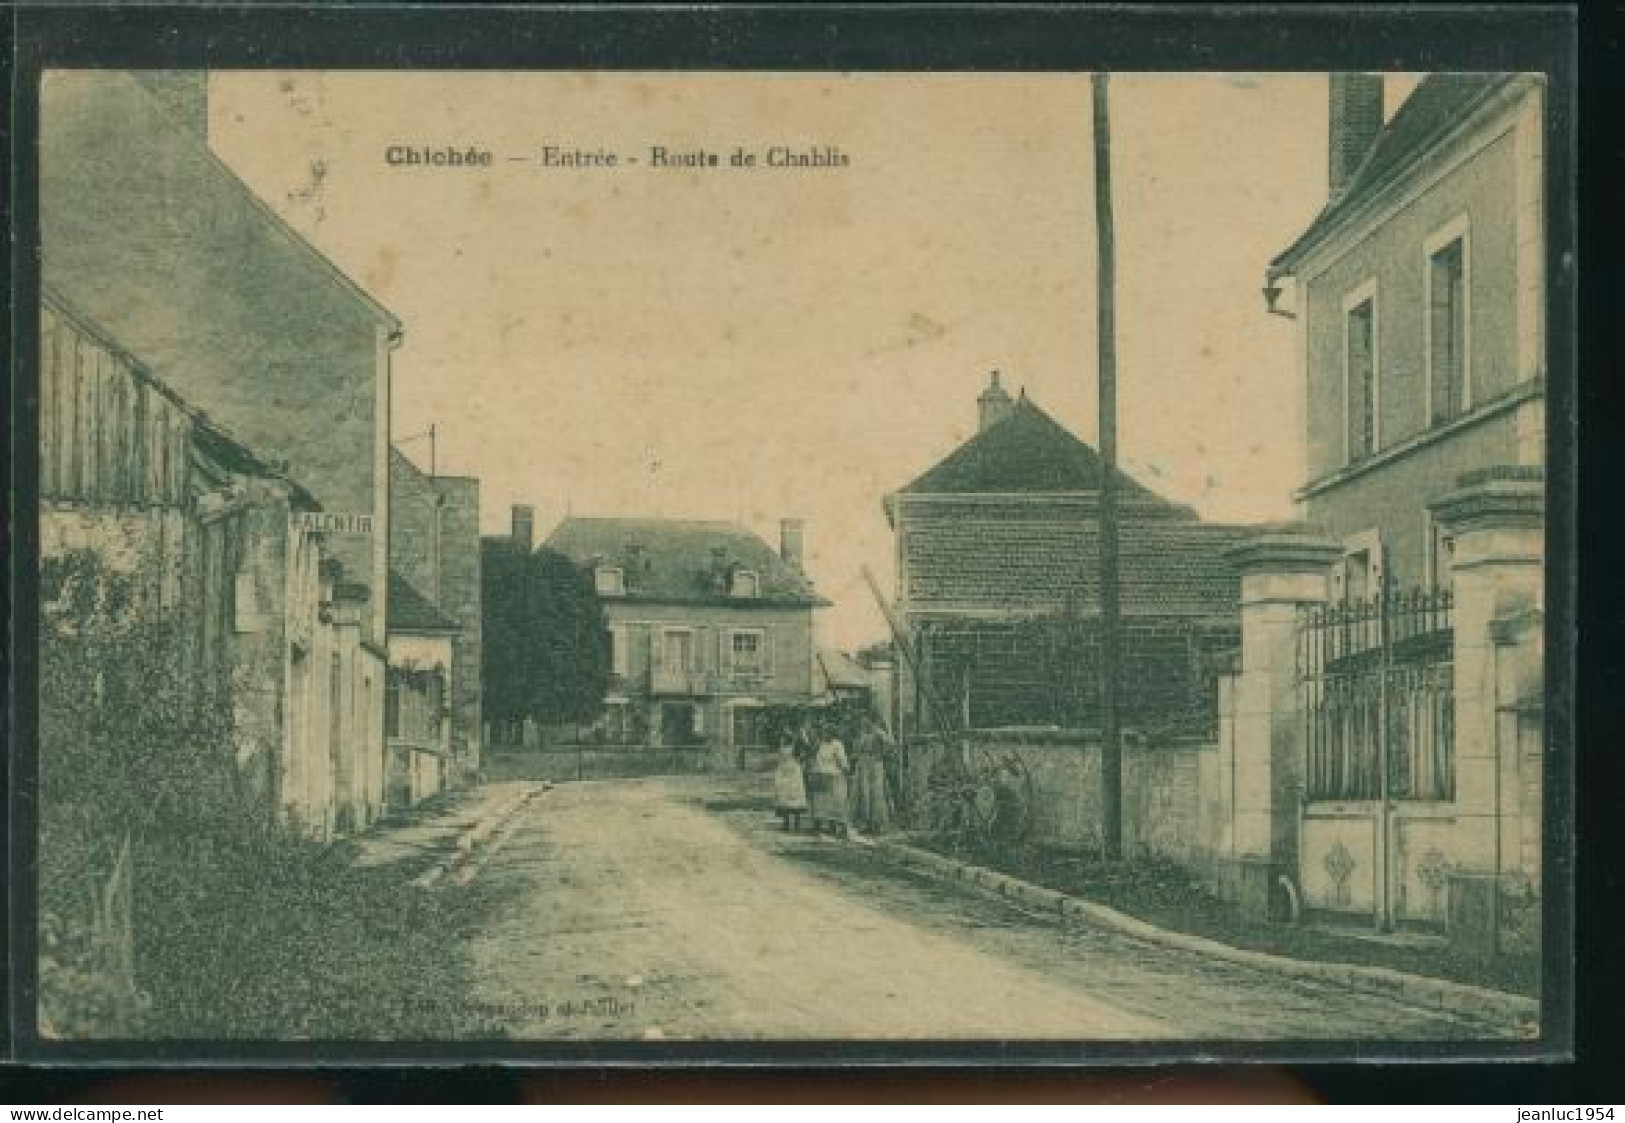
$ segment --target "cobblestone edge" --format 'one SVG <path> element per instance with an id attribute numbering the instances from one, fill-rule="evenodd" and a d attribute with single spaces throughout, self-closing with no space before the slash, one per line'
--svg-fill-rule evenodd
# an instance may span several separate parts
<path id="1" fill-rule="evenodd" d="M 448 855 L 414 880 L 413 884 L 422 887 L 431 887 L 474 860 L 477 849 L 529 802 L 551 790 L 551 785 L 538 784 L 521 790 L 491 813 L 484 816 L 457 837 Z"/>
<path id="2" fill-rule="evenodd" d="M 1272 953 L 1239 948 L 1210 939 L 1161 928 L 1111 908 L 893 840 L 874 839 L 874 848 L 908 866 L 919 868 L 944 880 L 960 882 L 1040 911 L 1047 911 L 1064 919 L 1089 921 L 1134 937 L 1245 966 L 1341 985 L 1359 991 L 1476 1020 L 1494 1020 L 1538 1031 L 1541 1004 L 1534 998 L 1380 967 L 1296 959 Z"/>

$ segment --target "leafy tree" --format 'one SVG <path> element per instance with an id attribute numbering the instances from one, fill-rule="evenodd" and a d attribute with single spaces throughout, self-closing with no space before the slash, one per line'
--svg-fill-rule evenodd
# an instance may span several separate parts
<path id="1" fill-rule="evenodd" d="M 597 717 L 607 688 L 611 657 L 607 623 L 592 584 L 574 562 L 558 552 L 544 549 L 529 554 L 507 540 L 489 540 L 482 545 L 483 647 L 483 709 L 494 725 L 512 730 L 527 717 L 542 725 L 589 721 Z"/>

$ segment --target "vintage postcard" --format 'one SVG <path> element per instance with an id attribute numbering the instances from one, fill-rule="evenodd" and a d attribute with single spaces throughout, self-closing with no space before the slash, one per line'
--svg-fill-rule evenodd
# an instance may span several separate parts
<path id="1" fill-rule="evenodd" d="M 571 1046 L 1046 1044 L 1073 1061 L 1125 1048 L 1342 1047 L 1369 1054 L 1479 1055 L 1549 1040 L 1554 897 L 1548 884 L 1553 724 L 1547 717 L 1548 471 L 1552 321 L 1553 75 L 1479 70 L 460 70 L 46 66 L 37 85 L 38 302 L 31 322 L 38 477 L 35 876 L 25 998 L 37 1049 L 111 1042 L 424 1044 L 539 1058 Z"/>

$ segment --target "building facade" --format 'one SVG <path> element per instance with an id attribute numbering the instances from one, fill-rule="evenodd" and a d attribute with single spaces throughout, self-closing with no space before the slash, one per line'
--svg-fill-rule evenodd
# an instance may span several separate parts
<path id="1" fill-rule="evenodd" d="M 995 375 L 978 400 L 979 431 L 940 463 L 884 500 L 896 545 L 896 609 L 908 643 L 897 664 L 896 704 L 904 736 L 947 729 L 1036 725 L 1090 727 L 1099 720 L 1099 497 L 1104 468 L 1097 454 L 1024 395 L 1012 400 Z M 1213 720 L 1213 682 L 1206 663 L 1213 653 L 1236 643 L 1237 578 L 1222 554 L 1244 531 L 1198 520 L 1194 513 L 1119 475 L 1121 596 L 1124 642 L 1125 722 L 1143 728 Z"/>
<path id="2" fill-rule="evenodd" d="M 434 609 L 438 628 L 447 622 L 455 629 L 448 639 L 437 629 L 438 641 L 450 644 L 446 687 L 448 781 L 459 783 L 468 781 L 479 771 L 482 748 L 481 642 L 482 608 L 479 520 L 479 481 L 472 478 L 425 473 L 398 449 L 392 449 L 390 464 L 390 555 L 393 578 Z M 397 627 L 400 621 L 392 609 L 390 628 L 391 661 L 394 666 L 398 635 L 408 648 L 416 646 Z M 415 609 L 399 619 L 417 619 L 427 614 Z"/>
<path id="3" fill-rule="evenodd" d="M 458 763 L 452 742 L 453 702 L 461 667 L 454 646 L 463 629 L 398 573 L 392 572 L 389 626 L 390 661 L 386 692 L 385 725 L 387 755 L 385 797 L 390 810 L 405 809 L 439 793 L 454 779 Z"/>
<path id="4" fill-rule="evenodd" d="M 703 746 L 749 747 L 763 742 L 763 712 L 767 707 L 810 705 L 816 688 L 814 613 L 826 604 L 802 570 L 802 524 L 784 519 L 778 553 L 748 529 L 731 523 L 657 519 L 566 518 L 543 545 L 573 560 L 593 580 L 611 632 L 612 676 L 600 730 L 606 740 L 662 747 Z"/>
<path id="5" fill-rule="evenodd" d="M 177 654 L 193 706 L 219 716 L 230 729 L 230 744 L 220 746 L 239 781 L 270 821 L 285 820 L 322 839 L 363 818 L 372 762 L 364 749 L 379 735 L 356 700 L 365 695 L 367 666 L 360 657 L 359 592 L 347 587 L 319 529 L 320 506 L 306 489 L 212 422 L 112 339 L 57 297 L 47 296 L 41 323 L 40 436 L 40 537 L 42 566 L 74 557 L 90 558 L 105 580 L 129 580 L 137 593 L 126 610 L 129 618 L 170 624 L 179 636 Z"/>
<path id="6" fill-rule="evenodd" d="M 1546 326 L 1545 88 L 1538 75 L 1429 75 L 1386 120 L 1380 76 L 1339 73 L 1329 83 L 1329 200 L 1308 229 L 1269 266 L 1265 293 L 1273 305 L 1293 280 L 1304 377 L 1308 480 L 1298 493 L 1305 521 L 1299 531 L 1242 544 L 1232 555 L 1243 574 L 1243 644 L 1227 751 L 1233 754 L 1236 827 L 1228 842 L 1242 871 L 1259 862 L 1258 886 L 1290 878 L 1296 906 L 1372 916 L 1377 926 L 1436 925 L 1476 951 L 1528 950 L 1540 940 L 1544 752 L 1543 683 Z"/>
<path id="7" fill-rule="evenodd" d="M 389 505 L 388 434 L 391 353 L 400 340 L 400 323 L 280 219 L 213 154 L 207 140 L 207 76 L 201 72 L 51 71 L 42 80 L 39 176 L 42 281 L 47 298 L 161 379 L 177 396 L 272 468 L 298 478 L 314 509 L 295 513 L 283 530 L 293 569 L 329 583 L 338 667 L 312 670 L 309 678 L 337 681 L 324 704 L 344 733 L 333 764 L 332 830 L 363 829 L 382 809 Z M 276 655 L 287 671 L 264 681 L 290 705 L 316 691 L 299 666 L 318 657 L 292 641 Z"/>
<path id="8" fill-rule="evenodd" d="M 1293 281 L 1305 391 L 1307 481 L 1297 493 L 1305 519 L 1345 545 L 1347 562 L 1336 577 L 1338 596 L 1367 597 L 1386 580 L 1401 587 L 1433 586 L 1448 574 L 1450 544 L 1430 510 L 1467 471 L 1516 466 L 1538 469 L 1544 464 L 1545 386 L 1544 86 L 1535 75 L 1436 75 L 1426 78 L 1384 124 L 1382 78 L 1349 73 L 1331 78 L 1329 200 L 1311 226 L 1269 266 L 1270 285 Z"/>

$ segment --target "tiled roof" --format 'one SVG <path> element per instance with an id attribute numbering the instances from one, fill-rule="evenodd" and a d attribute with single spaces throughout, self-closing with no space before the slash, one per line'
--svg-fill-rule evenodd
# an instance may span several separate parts
<path id="1" fill-rule="evenodd" d="M 1347 213 L 1412 163 L 1458 124 L 1473 103 L 1513 79 L 1511 75 L 1440 73 L 1424 78 L 1381 130 L 1343 195 L 1330 202 L 1301 236 L 1271 263 L 1278 270 L 1290 269 L 1300 256 Z"/>
<path id="2" fill-rule="evenodd" d="M 1082 616 L 1099 614 L 1099 526 L 1089 517 L 1061 521 L 985 523 L 967 519 L 923 519 L 907 527 L 908 600 L 911 611 L 985 609 L 1046 614 L 1062 610 L 1071 596 Z M 1254 532 L 1250 528 L 1186 521 L 1124 519 L 1120 529 L 1121 608 L 1125 615 L 1226 616 L 1238 610 L 1239 575 L 1222 557 L 1225 548 Z"/>
<path id="3" fill-rule="evenodd" d="M 398 633 L 455 633 L 461 631 L 461 626 L 444 613 L 400 574 L 391 568 L 388 577 L 387 631 Z"/>
<path id="4" fill-rule="evenodd" d="M 727 522 L 639 518 L 567 518 L 555 530 L 544 545 L 587 567 L 599 560 L 622 569 L 627 594 L 619 599 L 635 602 L 694 603 L 814 607 L 828 605 L 806 577 L 792 570 L 770 546 L 748 528 Z M 749 599 L 730 597 L 724 577 L 728 569 L 750 570 L 758 576 L 759 596 Z"/>
<path id="5" fill-rule="evenodd" d="M 901 490 L 913 494 L 948 494 L 1098 491 L 1104 478 L 1104 464 L 1098 453 L 1023 395 L 1004 417 L 976 435 Z M 1119 471 L 1120 496 L 1128 503 L 1148 503 L 1175 510 L 1180 509 Z"/>

